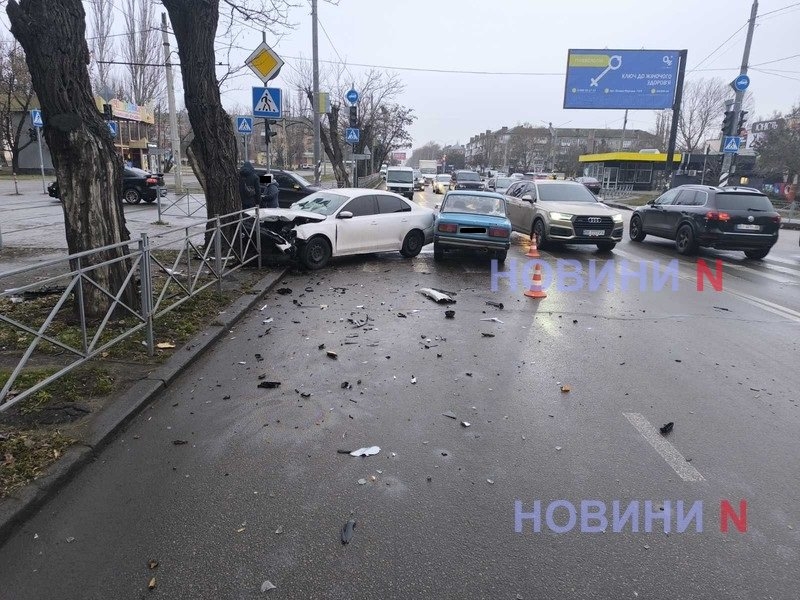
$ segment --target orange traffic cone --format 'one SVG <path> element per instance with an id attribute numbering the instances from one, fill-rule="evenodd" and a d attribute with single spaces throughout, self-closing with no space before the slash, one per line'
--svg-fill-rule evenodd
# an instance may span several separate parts
<path id="1" fill-rule="evenodd" d="M 531 238 L 531 242 L 530 247 L 528 253 L 524 256 L 532 258 L 539 258 L 540 256 L 538 251 L 537 240 L 537 235 L 532 235 Z"/>
<path id="2" fill-rule="evenodd" d="M 524 295 L 530 298 L 539 299 L 547 298 L 547 294 L 542 290 L 542 272 L 541 263 L 537 262 L 535 268 L 532 278 L 531 288 L 525 291 Z"/>

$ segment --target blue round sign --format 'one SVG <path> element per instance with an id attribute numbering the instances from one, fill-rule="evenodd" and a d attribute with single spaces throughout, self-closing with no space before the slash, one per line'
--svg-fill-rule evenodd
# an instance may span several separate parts
<path id="1" fill-rule="evenodd" d="M 359 98 L 359 95 L 355 89 L 352 89 L 347 92 L 346 96 L 346 100 L 351 104 L 356 104 Z"/>
<path id="2" fill-rule="evenodd" d="M 745 74 L 741 74 L 741 75 L 737 77 L 734 81 L 734 86 L 737 91 L 744 91 L 748 88 L 750 84 L 750 80 L 749 76 Z"/>

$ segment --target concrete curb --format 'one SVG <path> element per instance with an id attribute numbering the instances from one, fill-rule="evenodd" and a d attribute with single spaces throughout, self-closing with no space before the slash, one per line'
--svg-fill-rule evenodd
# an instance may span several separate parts
<path id="1" fill-rule="evenodd" d="M 157 398 L 163 390 L 174 382 L 182 372 L 198 359 L 221 338 L 288 273 L 288 267 L 262 278 L 255 286 L 260 291 L 242 296 L 218 316 L 219 325 L 210 326 L 190 340 L 182 349 L 173 354 L 167 362 L 157 368 L 103 408 L 89 426 L 83 442 L 69 448 L 59 460 L 48 468 L 44 475 L 0 501 L 0 545 L 4 544 L 13 532 L 48 501 L 60 489 L 98 455 L 132 419 Z"/>

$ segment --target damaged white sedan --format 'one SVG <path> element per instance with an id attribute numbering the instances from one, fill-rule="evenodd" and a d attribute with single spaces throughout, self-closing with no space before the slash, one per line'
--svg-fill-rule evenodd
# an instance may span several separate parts
<path id="1" fill-rule="evenodd" d="M 270 244 L 280 252 L 297 257 L 304 266 L 313 270 L 324 268 L 332 257 L 388 251 L 398 251 L 405 257 L 414 257 L 433 240 L 435 212 L 395 194 L 379 190 L 342 188 L 316 192 L 296 203 L 289 209 L 259 209 L 262 253 L 265 243 Z"/>

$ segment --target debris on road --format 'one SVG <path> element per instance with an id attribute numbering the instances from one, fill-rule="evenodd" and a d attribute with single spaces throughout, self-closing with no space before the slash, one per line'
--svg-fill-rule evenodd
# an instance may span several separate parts
<path id="1" fill-rule="evenodd" d="M 416 377 L 412 375 L 411 380 L 411 384 L 416 384 L 417 382 L 417 381 Z"/>
<path id="2" fill-rule="evenodd" d="M 351 456 L 359 457 L 363 457 L 375 455 L 380 452 L 380 446 L 372 446 L 370 447 L 366 447 L 350 452 Z"/>
<path id="3" fill-rule="evenodd" d="M 487 479 L 486 482 L 493 485 L 494 483 L 495 482 L 491 479 Z"/>
<path id="4" fill-rule="evenodd" d="M 312 396 L 312 393 L 308 392 L 300 392 L 300 396 L 304 398 L 308 398 Z"/>
<path id="5" fill-rule="evenodd" d="M 367 480 L 363 478 L 360 478 L 357 483 L 360 485 L 365 485 L 367 482 Z"/>
<path id="6" fill-rule="evenodd" d="M 560 389 L 562 393 L 568 393 L 572 390 L 571 389 L 570 385 L 564 384 L 566 385 L 562 385 Z"/>
<path id="7" fill-rule="evenodd" d="M 284 531 L 284 529 L 282 525 L 281 526 L 280 524 L 274 533 L 279 535 L 283 533 Z"/>
<path id="8" fill-rule="evenodd" d="M 262 593 L 264 593 L 271 590 L 278 588 L 268 580 L 265 580 L 262 584 L 260 589 Z"/>
<path id="9" fill-rule="evenodd" d="M 153 559 L 151 559 L 148 563 L 148 568 L 152 570 L 158 567 L 159 564 L 157 560 Z"/>
<path id="10" fill-rule="evenodd" d="M 407 315 L 401 312 L 398 312 L 397 315 L 397 317 L 402 318 L 407 318 Z"/>
<path id="11" fill-rule="evenodd" d="M 271 389 L 278 388 L 281 384 L 281 382 L 275 381 L 262 381 L 262 382 L 258 384 L 258 388 Z"/>
<path id="12" fill-rule="evenodd" d="M 287 295 L 292 294 L 292 290 L 289 288 L 280 288 L 276 290 L 276 294 L 277 293 L 281 295 Z"/>
<path id="13" fill-rule="evenodd" d="M 352 389 L 352 385 L 349 382 L 345 381 L 341 383 L 341 389 Z"/>
<path id="14" fill-rule="evenodd" d="M 561 451 L 562 449 L 562 447 L 560 446 L 556 446 L 555 449 L 557 451 Z"/>
<path id="15" fill-rule="evenodd" d="M 472 424 L 466 421 L 462 421 L 461 424 L 464 428 L 472 426 L 470 425 Z"/>
<path id="16" fill-rule="evenodd" d="M 455 316 L 455 311 L 453 310 L 449 310 L 445 311 L 445 317 L 448 319 L 453 319 Z"/>
<path id="17" fill-rule="evenodd" d="M 501 323 L 499 324 L 503 324 L 505 323 L 501 320 L 495 317 L 491 317 L 493 318 L 485 318 L 481 319 L 481 321 L 492 322 Z"/>
<path id="18" fill-rule="evenodd" d="M 722 311 L 730 312 L 730 309 L 723 307 L 717 306 L 713 306 L 714 309 Z"/>
<path id="19" fill-rule="evenodd" d="M 342 544 L 348 544 L 352 538 L 354 534 L 354 530 L 356 526 L 356 520 L 350 520 L 342 527 L 341 534 L 341 538 Z"/>
<path id="20" fill-rule="evenodd" d="M 184 445 L 188 444 L 188 441 L 186 440 L 175 439 L 172 443 L 177 446 L 180 445 Z"/>
<path id="21" fill-rule="evenodd" d="M 156 587 L 156 579 L 154 576 L 148 583 L 148 589 L 151 590 L 155 589 Z"/>
<path id="22" fill-rule="evenodd" d="M 491 333 L 482 332 L 481 334 L 483 338 L 484 337 L 491 338 L 495 337 L 495 334 Z"/>
<path id="23" fill-rule="evenodd" d="M 448 295 L 433 289 L 429 288 L 421 288 L 418 292 L 440 304 L 449 304 L 457 302 Z"/>
<path id="24" fill-rule="evenodd" d="M 501 310 L 505 308 L 504 307 L 503 303 L 495 302 L 491 301 L 487 301 L 485 305 L 491 306 L 497 308 Z"/>
<path id="25" fill-rule="evenodd" d="M 327 356 L 332 359 L 336 359 L 338 358 L 338 354 L 336 352 L 329 350 L 325 352 Z"/>
<path id="26" fill-rule="evenodd" d="M 449 412 L 442 413 L 442 416 L 455 420 L 457 419 L 457 417 L 454 413 L 447 411 Z"/>
<path id="27" fill-rule="evenodd" d="M 173 349 L 177 346 L 173 343 L 169 342 L 160 342 L 156 344 L 156 348 L 161 349 Z"/>
<path id="28" fill-rule="evenodd" d="M 72 543 L 77 539 L 74 537 L 67 537 L 66 540 L 67 543 Z"/>
<path id="29" fill-rule="evenodd" d="M 348 322 L 352 324 L 354 328 L 360 328 L 366 326 L 370 320 L 370 318 L 367 314 L 366 317 L 363 321 L 352 318 L 352 317 L 347 319 Z"/>
<path id="30" fill-rule="evenodd" d="M 668 422 L 659 429 L 659 430 L 662 435 L 666 435 L 670 433 L 672 431 L 674 427 L 674 422 Z"/>
<path id="31" fill-rule="evenodd" d="M 321 350 L 325 349 L 325 344 L 323 343 L 318 346 L 318 349 Z"/>

